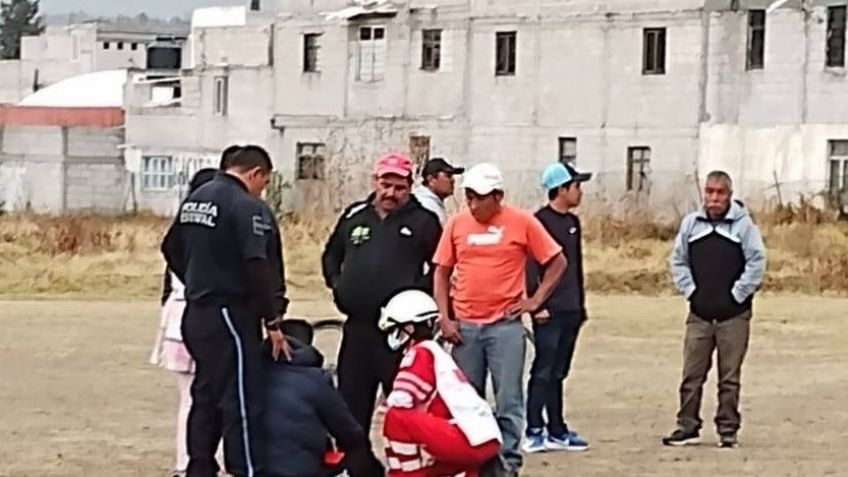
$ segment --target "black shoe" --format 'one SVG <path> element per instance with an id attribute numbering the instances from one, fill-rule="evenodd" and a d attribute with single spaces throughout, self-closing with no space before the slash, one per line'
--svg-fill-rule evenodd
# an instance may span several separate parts
<path id="1" fill-rule="evenodd" d="M 680 446 L 695 445 L 700 443 L 700 436 L 698 430 L 688 432 L 680 429 L 677 429 L 669 436 L 663 438 L 662 443 L 667 446 Z"/>
<path id="2" fill-rule="evenodd" d="M 735 433 L 731 434 L 724 434 L 720 436 L 720 440 L 718 446 L 722 448 L 730 449 L 738 447 L 738 442 L 737 437 Z"/>

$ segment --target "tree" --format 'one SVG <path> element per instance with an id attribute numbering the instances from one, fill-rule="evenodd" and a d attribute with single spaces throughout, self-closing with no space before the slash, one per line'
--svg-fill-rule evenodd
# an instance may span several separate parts
<path id="1" fill-rule="evenodd" d="M 19 59 L 21 50 L 21 38 L 25 35 L 37 35 L 43 32 L 42 19 L 39 15 L 39 0 L 0 0 L 0 59 Z"/>

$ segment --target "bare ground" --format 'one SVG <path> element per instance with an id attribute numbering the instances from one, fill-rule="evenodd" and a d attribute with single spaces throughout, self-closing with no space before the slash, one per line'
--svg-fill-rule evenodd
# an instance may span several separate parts
<path id="1" fill-rule="evenodd" d="M 524 476 L 547 477 L 566 475 L 620 476 L 805 476 L 848 475 L 848 317 L 848 300 L 782 296 L 759 300 L 743 382 L 741 448 L 730 451 L 716 449 L 711 425 L 706 425 L 703 446 L 687 449 L 663 449 L 658 439 L 673 426 L 680 366 L 684 310 L 679 300 L 669 298 L 591 297 L 592 316 L 581 337 L 567 392 L 569 423 L 592 441 L 592 450 L 583 454 L 546 454 L 529 457 Z M 0 404 L 0 476 L 166 476 L 172 462 L 172 429 L 176 394 L 171 375 L 146 364 L 157 323 L 157 308 L 154 302 L 0 302 Z M 333 311 L 319 301 L 300 301 L 295 310 L 310 316 L 325 316 Z M 705 389 L 705 421 L 710 424 L 716 388 L 712 378 Z"/>

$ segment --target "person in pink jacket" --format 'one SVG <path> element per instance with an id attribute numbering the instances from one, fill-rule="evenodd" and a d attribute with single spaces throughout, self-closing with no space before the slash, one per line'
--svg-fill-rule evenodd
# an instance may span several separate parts
<path id="1" fill-rule="evenodd" d="M 185 475 L 188 464 L 187 439 L 187 426 L 188 414 L 191 407 L 191 387 L 194 377 L 195 364 L 183 341 L 181 331 L 182 319 L 186 304 L 184 296 L 184 286 L 172 272 L 166 269 L 164 275 L 161 316 L 159 330 L 154 348 L 150 358 L 150 362 L 174 373 L 177 380 L 178 396 L 178 405 L 176 431 L 176 460 L 173 477 L 181 477 Z M 192 177 L 189 186 L 189 194 L 212 179 L 217 173 L 216 169 L 208 168 L 199 171 Z M 223 462 L 219 451 L 219 465 L 223 468 Z"/>

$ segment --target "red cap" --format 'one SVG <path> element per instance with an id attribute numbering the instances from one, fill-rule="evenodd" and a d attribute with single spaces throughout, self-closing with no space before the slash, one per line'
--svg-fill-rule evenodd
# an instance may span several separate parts
<path id="1" fill-rule="evenodd" d="M 380 177 L 391 174 L 407 178 L 412 176 L 414 167 L 413 161 L 408 157 L 399 153 L 389 153 L 378 160 L 375 167 L 375 176 Z"/>

